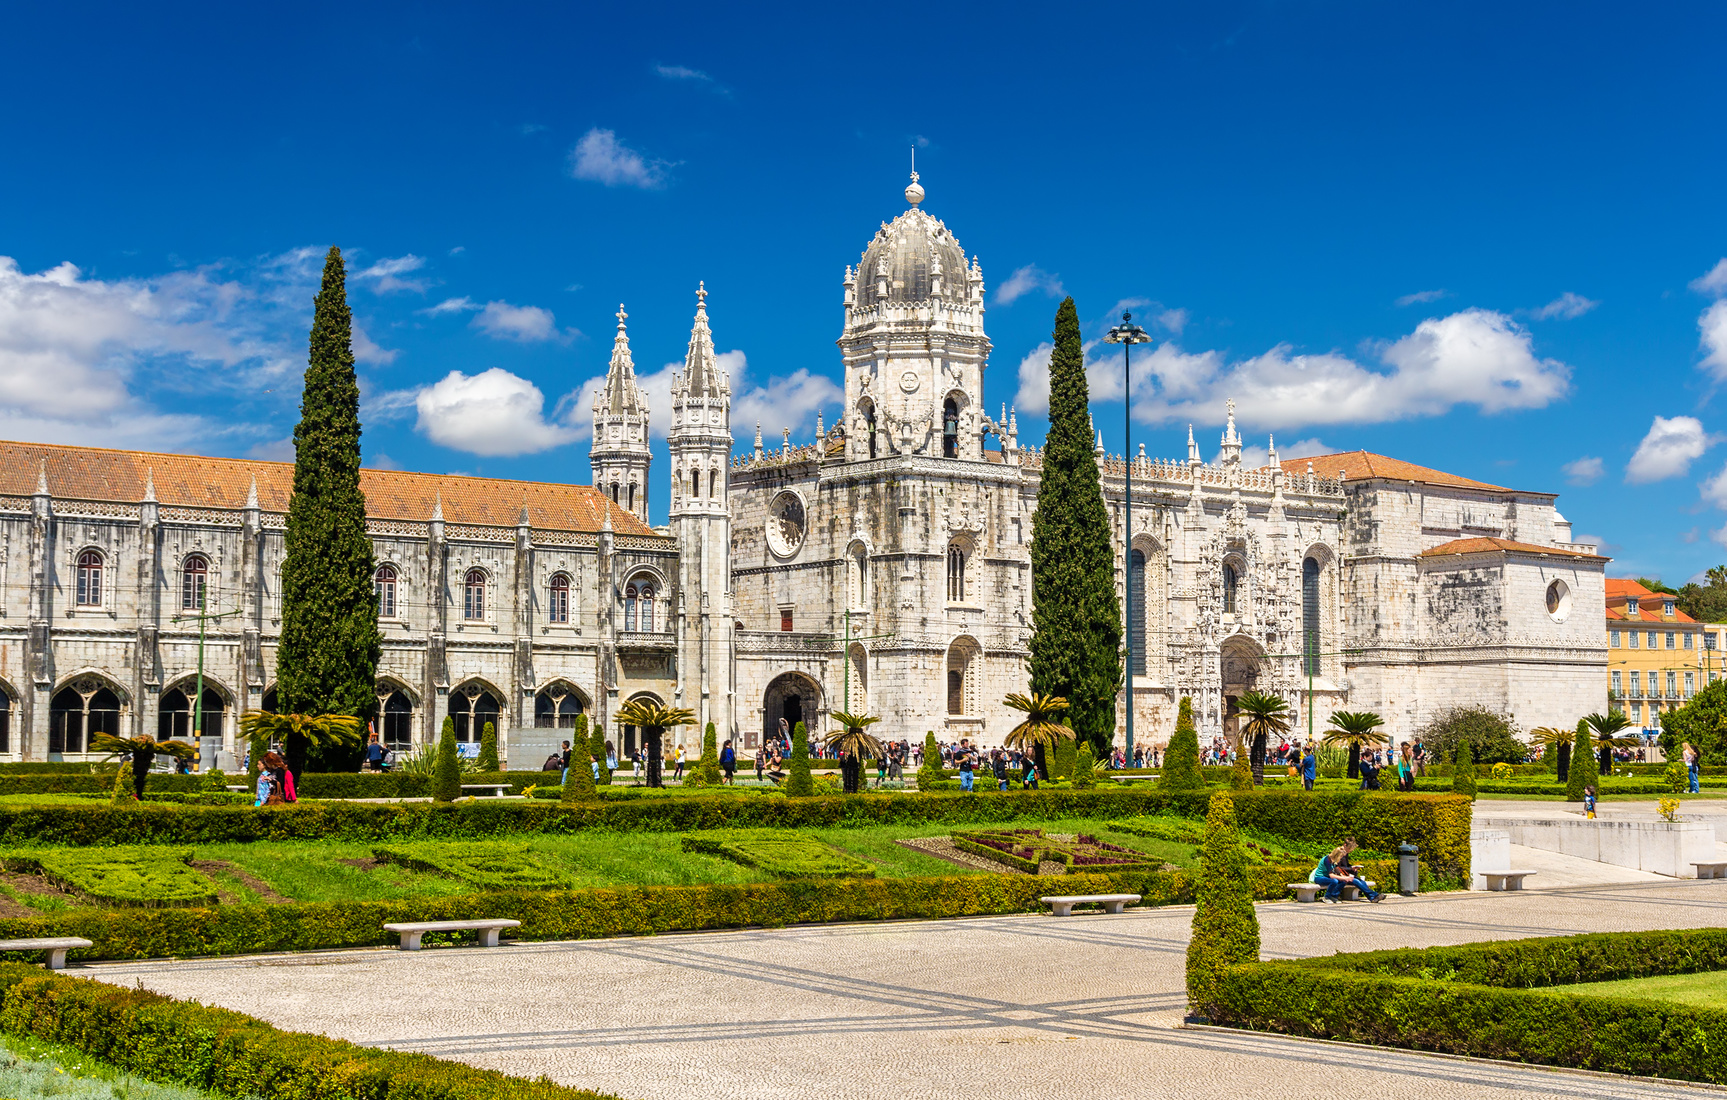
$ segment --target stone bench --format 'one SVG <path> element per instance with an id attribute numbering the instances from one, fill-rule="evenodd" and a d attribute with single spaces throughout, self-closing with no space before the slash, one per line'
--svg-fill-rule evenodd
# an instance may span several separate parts
<path id="1" fill-rule="evenodd" d="M 237 784 L 229 784 L 224 786 L 224 790 L 228 792 L 245 793 L 251 793 L 251 788 L 245 785 Z"/>
<path id="2" fill-rule="evenodd" d="M 1727 878 L 1727 861 L 1705 861 L 1701 862 L 1692 862 L 1692 866 L 1696 869 L 1696 878 L 1704 879 Z"/>
<path id="3" fill-rule="evenodd" d="M 511 785 L 506 783 L 498 784 L 462 784 L 460 789 L 464 792 L 490 791 L 494 793 L 488 797 L 503 797 L 506 791 L 508 791 Z"/>
<path id="4" fill-rule="evenodd" d="M 1298 902 L 1317 902 L 1327 889 L 1325 885 L 1311 882 L 1286 884 L 1288 889 L 1296 893 Z M 1340 895 L 1345 900 L 1356 900 L 1359 896 L 1359 890 L 1354 884 L 1341 887 Z M 1377 888 L 1377 883 L 1373 880 L 1363 880 L 1369 888 Z"/>
<path id="5" fill-rule="evenodd" d="M 479 931 L 479 945 L 483 947 L 498 947 L 500 930 L 520 927 L 521 921 L 512 919 L 482 919 L 383 924 L 384 930 L 401 934 L 401 950 L 421 950 L 421 938 L 428 932 L 463 931 Z"/>
<path id="6" fill-rule="evenodd" d="M 72 937 L 31 939 L 0 940 L 0 951 L 48 951 L 47 968 L 51 970 L 65 969 L 67 951 L 71 949 L 80 949 L 93 947 L 93 942 L 87 939 Z"/>
<path id="7" fill-rule="evenodd" d="M 1483 870 L 1478 872 L 1485 880 L 1485 889 L 1489 891 L 1521 891 L 1523 887 L 1523 879 L 1538 872 L 1527 870 Z"/>
<path id="8" fill-rule="evenodd" d="M 1107 912 L 1114 914 L 1123 913 L 1125 905 L 1138 903 L 1141 899 L 1141 895 L 1121 894 L 1117 895 L 1062 896 L 1042 897 L 1040 901 L 1051 906 L 1053 914 L 1059 916 L 1071 916 L 1074 905 L 1095 904 L 1102 906 Z"/>

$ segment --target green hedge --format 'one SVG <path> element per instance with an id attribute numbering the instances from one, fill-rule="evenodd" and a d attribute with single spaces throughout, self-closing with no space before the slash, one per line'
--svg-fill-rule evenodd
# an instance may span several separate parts
<path id="1" fill-rule="evenodd" d="M 1546 783 L 1484 780 L 1477 782 L 1477 792 L 1484 794 L 1535 795 L 1567 795 L 1567 785 L 1554 782 Z M 1598 795 L 1636 795 L 1659 796 L 1671 793 L 1664 780 L 1615 779 L 1607 778 L 1596 783 Z M 1418 780 L 1415 788 L 1419 792 L 1451 791 L 1451 779 L 1440 780 Z M 1727 779 L 1710 779 L 1699 782 L 1701 787 L 1714 789 L 1727 788 Z"/>
<path id="2" fill-rule="evenodd" d="M 399 773 L 307 773 L 295 786 L 298 797 L 312 799 L 389 798 L 430 797 L 430 778 Z M 0 772 L 0 794 L 87 793 L 109 793 L 114 783 L 114 771 L 93 775 L 85 764 L 79 772 L 17 773 Z M 557 772 L 519 771 L 514 772 L 464 773 L 462 783 L 508 783 L 511 793 L 518 793 L 530 786 L 556 785 L 561 777 Z M 208 791 L 210 782 L 205 775 L 150 774 L 147 781 L 147 794 Z M 243 774 L 236 773 L 225 780 L 229 783 L 245 782 Z"/>
<path id="3" fill-rule="evenodd" d="M 543 862 L 523 844 L 503 844 L 494 841 L 481 844 L 445 843 L 415 843 L 375 847 L 372 855 L 380 861 L 445 875 L 487 890 L 503 890 L 562 887 L 569 885 L 568 879 L 556 869 Z"/>
<path id="4" fill-rule="evenodd" d="M 52 849 L 34 852 L 6 853 L 0 861 L 8 871 L 38 872 L 52 881 L 100 904 L 131 907 L 208 906 L 216 904 L 217 894 L 213 881 L 189 866 L 193 854 L 188 850 L 107 847 L 91 849 Z"/>
<path id="5" fill-rule="evenodd" d="M 1205 1007 L 1215 1023 L 1298 1035 L 1645 1076 L 1727 1084 L 1727 1011 L 1649 999 L 1606 998 L 1549 987 L 1727 968 L 1727 929 L 1598 934 L 1370 953 L 1236 966 L 1223 974 L 1214 1003 Z"/>
<path id="6" fill-rule="evenodd" d="M 143 991 L 47 973 L 27 965 L 0 964 L 0 1030 L 67 1045 L 146 1079 L 193 1087 L 222 1095 L 260 1097 L 264 1100 L 606 1100 L 606 1094 L 564 1087 L 544 1078 L 529 1080 L 420 1055 L 367 1047 L 320 1036 L 279 1030 L 257 1018 Z"/>
<path id="7" fill-rule="evenodd" d="M 786 878 L 868 878 L 876 876 L 874 865 L 849 855 L 811 835 L 781 830 L 714 830 L 683 836 L 681 846 L 685 850 L 718 856 Z"/>

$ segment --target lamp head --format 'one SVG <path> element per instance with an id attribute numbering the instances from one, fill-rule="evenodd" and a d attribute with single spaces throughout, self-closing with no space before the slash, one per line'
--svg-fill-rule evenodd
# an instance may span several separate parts
<path id="1" fill-rule="evenodd" d="M 1122 323 L 1111 328 L 1104 337 L 1105 342 L 1120 344 L 1132 344 L 1150 342 L 1152 338 L 1139 326 L 1132 323 L 1131 312 L 1123 312 Z"/>

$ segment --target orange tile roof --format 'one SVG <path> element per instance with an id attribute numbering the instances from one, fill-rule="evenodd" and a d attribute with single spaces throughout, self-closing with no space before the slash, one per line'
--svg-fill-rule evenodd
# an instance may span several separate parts
<path id="1" fill-rule="evenodd" d="M 136 503 L 144 498 L 147 479 L 153 480 L 157 500 L 164 506 L 231 509 L 244 508 L 254 478 L 262 510 L 285 514 L 292 489 L 294 466 L 290 463 L 0 441 L 0 494 L 27 496 L 34 493 L 43 467 L 51 496 L 63 499 Z M 440 500 L 445 520 L 454 524 L 515 526 L 525 505 L 531 526 L 545 530 L 599 532 L 609 503 L 603 493 L 589 486 L 367 469 L 359 477 L 371 518 L 426 522 Z M 650 535 L 654 531 L 626 509 L 610 507 L 613 529 L 620 534 Z"/>
<path id="2" fill-rule="evenodd" d="M 1523 543 L 1495 537 L 1472 537 L 1449 541 L 1421 552 L 1422 557 L 1505 551 L 1520 553 L 1560 556 L 1592 561 L 1606 561 L 1611 559 L 1561 547 Z"/>
<path id="3" fill-rule="evenodd" d="M 1363 450 L 1283 460 L 1279 463 L 1286 473 L 1304 473 L 1311 462 L 1314 473 L 1326 477 L 1337 477 L 1341 474 L 1347 475 L 1347 480 L 1360 480 L 1368 478 L 1382 478 L 1456 487 L 1483 489 L 1504 492 L 1514 491 L 1504 487 L 1461 477 Z"/>
<path id="4" fill-rule="evenodd" d="M 1622 578 L 1605 578 L 1605 592 L 1607 599 L 1623 598 L 1631 596 L 1644 597 L 1656 595 L 1634 579 Z"/>
<path id="5" fill-rule="evenodd" d="M 1610 620 L 1626 620 L 1628 617 L 1621 611 L 1610 606 L 1606 608 L 1606 617 Z"/>

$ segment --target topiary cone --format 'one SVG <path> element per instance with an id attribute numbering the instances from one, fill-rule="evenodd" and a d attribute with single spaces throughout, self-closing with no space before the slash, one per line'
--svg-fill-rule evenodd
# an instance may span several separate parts
<path id="1" fill-rule="evenodd" d="M 586 715 L 578 715 L 572 730 L 570 760 L 560 797 L 561 801 L 569 802 L 589 800 L 596 797 L 596 793 L 590 756 Z"/>
<path id="2" fill-rule="evenodd" d="M 941 766 L 940 748 L 933 731 L 927 731 L 922 756 L 922 762 L 917 773 L 918 786 L 920 790 L 928 791 L 938 789 L 937 785 L 945 779 L 945 774 Z"/>
<path id="3" fill-rule="evenodd" d="M 595 783 L 601 786 L 610 785 L 612 776 L 606 751 L 603 723 L 595 722 L 589 738 L 589 749 L 598 767 L 598 773 Z M 586 716 L 582 715 L 579 720 L 585 724 Z"/>
<path id="4" fill-rule="evenodd" d="M 1567 801 L 1584 801 L 1586 788 L 1591 785 L 1591 778 L 1594 771 L 1589 727 L 1586 720 L 1579 720 L 1575 732 L 1566 791 Z"/>
<path id="5" fill-rule="evenodd" d="M 1075 789 L 1091 789 L 1097 786 L 1094 769 L 1094 759 L 1089 742 L 1085 742 L 1078 745 L 1075 755 L 1072 785 Z"/>
<path id="6" fill-rule="evenodd" d="M 1159 785 L 1171 789 L 1201 789 L 1205 784 L 1199 765 L 1199 749 L 1196 729 L 1193 721 L 1191 698 L 1183 696 L 1180 701 L 1175 731 L 1166 750 Z"/>
<path id="7" fill-rule="evenodd" d="M 453 719 L 446 716 L 439 741 L 432 785 L 432 796 L 435 801 L 450 802 L 460 796 L 460 773 Z"/>
<path id="8" fill-rule="evenodd" d="M 483 728 L 480 748 L 477 760 L 477 771 L 484 773 L 494 773 L 501 770 L 497 750 L 497 735 L 493 722 L 486 722 Z"/>
<path id="9" fill-rule="evenodd" d="M 805 723 L 799 721 L 794 728 L 789 773 L 785 788 L 788 797 L 800 797 L 814 795 L 814 788 L 810 770 L 807 729 Z"/>
<path id="10" fill-rule="evenodd" d="M 1190 1012 L 1208 1018 L 1214 1015 L 1223 972 L 1230 966 L 1259 960 L 1260 932 L 1243 859 L 1232 797 L 1221 791 L 1210 798 L 1201 857 L 1201 873 L 1195 884 L 1196 905 L 1187 955 L 1187 990 Z"/>
<path id="11" fill-rule="evenodd" d="M 1459 742 L 1454 763 L 1452 788 L 1454 793 L 1466 794 L 1472 799 L 1476 798 L 1477 782 L 1470 743 L 1466 740 Z"/>

